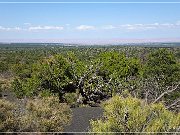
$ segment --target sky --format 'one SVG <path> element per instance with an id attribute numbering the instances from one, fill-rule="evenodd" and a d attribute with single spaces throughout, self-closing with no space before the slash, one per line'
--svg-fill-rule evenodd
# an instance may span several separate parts
<path id="1" fill-rule="evenodd" d="M 63 41 L 74 40 L 87 40 L 95 39 L 99 40 L 116 39 L 180 39 L 180 5 L 180 0 L 175 0 L 172 2 L 179 2 L 175 4 L 171 3 L 151 3 L 147 4 L 143 3 L 125 3 L 127 4 L 118 3 L 114 4 L 110 3 L 96 3 L 90 4 L 86 3 L 76 3 L 62 4 L 53 3 L 49 4 L 45 3 L 1 3 L 2 2 L 17 2 L 17 0 L 0 0 L 0 38 L 0 42 L 11 41 L 23 41 L 29 42 L 37 40 L 41 40 L 52 41 L 52 39 L 63 39 Z M 59 2 L 65 1 L 66 2 L 88 2 L 84 0 L 53 0 L 54 2 L 58 1 Z M 113 2 L 108 0 L 93 0 L 99 2 Z M 50 2 L 50 0 L 36 0 L 37 2 Z M 158 2 L 153 0 L 145 0 L 142 2 Z M 160 2 L 171 2 L 170 0 L 157 0 Z M 112 0 L 115 2 L 122 2 L 122 0 Z M 18 0 L 18 2 L 27 2 L 22 0 Z M 129 0 L 129 2 L 138 2 L 133 0 Z M 34 0 L 27 0 L 30 2 L 36 1 Z M 139 2 L 143 0 L 138 0 Z M 91 0 L 88 1 L 92 2 Z"/>

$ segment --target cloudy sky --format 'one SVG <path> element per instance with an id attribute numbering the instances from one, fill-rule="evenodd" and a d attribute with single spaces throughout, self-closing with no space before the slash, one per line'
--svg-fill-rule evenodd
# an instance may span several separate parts
<path id="1" fill-rule="evenodd" d="M 26 41 L 31 41 L 34 39 L 100 39 L 141 39 L 164 38 L 180 38 L 180 1 L 174 0 L 174 2 L 179 2 L 179 3 L 122 3 L 49 3 L 16 3 L 15 4 L 16 0 L 7 0 L 10 2 L 15 2 L 13 3 L 1 3 L 4 0 L 1 0 L 0 3 L 0 41 L 7 41 L 13 39 L 21 40 L 22 39 L 26 39 Z M 99 2 L 110 2 L 110 0 L 93 0 Z M 38 0 L 38 2 L 46 2 L 49 0 Z M 142 2 L 155 2 L 155 0 L 151 0 L 145 1 Z M 59 2 L 66 1 L 64 0 L 53 0 L 54 2 L 58 1 Z M 159 0 L 159 2 L 168 2 L 168 0 Z M 112 0 L 115 2 L 123 2 L 120 0 Z M 77 0 L 69 0 L 69 2 L 74 2 Z M 18 2 L 23 2 L 23 0 L 18 0 Z M 29 2 L 33 2 L 33 0 L 28 0 Z M 84 1 L 82 0 L 78 0 L 78 2 Z M 135 0 L 128 0 L 135 2 Z M 138 0 L 139 2 L 143 0 Z M 92 2 L 91 0 L 88 1 Z"/>

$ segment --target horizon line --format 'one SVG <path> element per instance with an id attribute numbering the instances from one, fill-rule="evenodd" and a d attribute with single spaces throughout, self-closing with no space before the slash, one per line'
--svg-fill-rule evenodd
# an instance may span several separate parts
<path id="1" fill-rule="evenodd" d="M 120 38 L 117 38 L 113 39 L 75 39 L 57 39 L 0 39 L 0 43 L 56 43 L 73 44 L 114 44 L 131 43 L 180 43 L 180 38 L 157 38 L 139 39 L 140 38 L 132 39 Z"/>

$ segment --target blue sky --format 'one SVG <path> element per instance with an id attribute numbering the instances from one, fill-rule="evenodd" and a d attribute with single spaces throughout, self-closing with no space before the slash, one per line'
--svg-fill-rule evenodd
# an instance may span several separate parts
<path id="1" fill-rule="evenodd" d="M 129 39 L 158 38 L 180 38 L 180 4 L 0 4 L 0 41 L 11 39 L 26 39 L 30 41 L 33 39 L 98 39 L 98 38 L 102 39 L 123 38 Z M 163 1 L 167 2 L 167 0 L 159 0 L 159 3 Z M 7 0 L 13 2 L 18 1 L 16 0 Z M 40 2 L 49 0 L 37 0 Z M 98 1 L 109 1 L 107 0 L 95 0 Z M 71 1 L 78 1 L 76 0 L 68 0 Z M 112 0 L 115 1 L 121 1 L 119 0 Z M 4 0 L 0 0 L 1 3 Z M 17 0 L 22 2 L 23 0 Z M 178 0 L 173 0 L 179 2 Z M 34 0 L 27 0 L 30 1 Z M 52 0 L 55 1 L 59 0 Z"/>

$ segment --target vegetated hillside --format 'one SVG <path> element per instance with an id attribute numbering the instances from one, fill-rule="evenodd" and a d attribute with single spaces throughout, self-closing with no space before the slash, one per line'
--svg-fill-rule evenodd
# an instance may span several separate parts
<path id="1" fill-rule="evenodd" d="M 180 107 L 180 51 L 179 47 L 163 47 L 123 46 L 78 46 L 69 46 L 43 45 L 37 46 L 24 44 L 26 45 L 14 45 L 12 46 L 4 45 L 0 47 L 0 75 L 1 73 L 0 83 L 1 91 L 10 90 L 16 94 L 17 98 L 31 100 L 38 98 L 42 99 L 46 97 L 58 96 L 60 104 L 64 103 L 72 107 L 91 106 L 98 106 L 105 101 L 119 95 L 119 96 L 137 98 L 142 100 L 146 104 L 155 104 L 161 102 L 165 108 L 178 114 Z M 41 131 L 51 131 L 47 129 L 37 128 Z M 58 128 L 54 127 L 55 131 Z M 157 131 L 153 129 L 150 131 Z"/>

